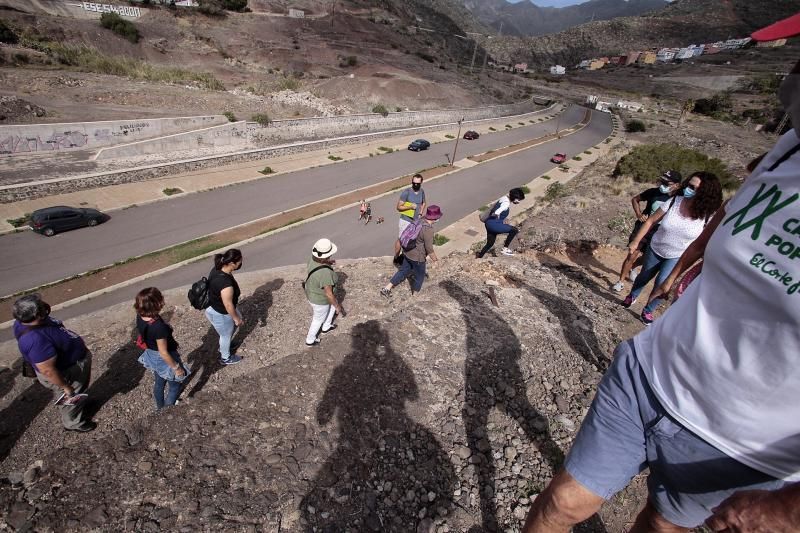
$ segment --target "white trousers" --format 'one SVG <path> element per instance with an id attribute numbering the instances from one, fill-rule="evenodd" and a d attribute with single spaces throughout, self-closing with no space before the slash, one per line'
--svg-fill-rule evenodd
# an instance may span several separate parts
<path id="1" fill-rule="evenodd" d="M 306 342 L 308 344 L 314 343 L 319 333 L 320 329 L 327 330 L 331 327 L 336 311 L 336 310 L 332 305 L 328 304 L 318 305 L 309 302 L 312 308 L 312 321 L 307 335 Z"/>

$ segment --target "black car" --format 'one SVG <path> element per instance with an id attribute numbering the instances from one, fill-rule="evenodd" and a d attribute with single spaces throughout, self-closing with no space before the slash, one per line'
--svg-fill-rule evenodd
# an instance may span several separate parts
<path id="1" fill-rule="evenodd" d="M 466 140 L 474 140 L 479 138 L 479 133 L 475 131 L 471 130 L 468 131 L 463 134 L 463 138 Z"/>
<path id="2" fill-rule="evenodd" d="M 32 213 L 30 225 L 33 230 L 46 236 L 51 236 L 58 232 L 86 226 L 95 226 L 105 220 L 105 216 L 98 210 L 86 208 L 76 208 L 64 206 L 56 206 L 37 210 Z"/>
<path id="3" fill-rule="evenodd" d="M 407 149 L 413 151 L 418 151 L 427 150 L 430 146 L 430 142 L 424 139 L 417 139 L 410 143 Z"/>

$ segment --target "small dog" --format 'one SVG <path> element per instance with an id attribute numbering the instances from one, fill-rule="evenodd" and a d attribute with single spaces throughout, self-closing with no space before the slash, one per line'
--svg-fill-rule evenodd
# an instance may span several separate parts
<path id="1" fill-rule="evenodd" d="M 384 222 L 384 217 L 377 217 L 376 222 L 376 224 L 380 224 Z"/>

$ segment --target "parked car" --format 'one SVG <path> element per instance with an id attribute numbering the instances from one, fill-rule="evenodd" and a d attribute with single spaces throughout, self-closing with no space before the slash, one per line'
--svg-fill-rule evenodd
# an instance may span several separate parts
<path id="1" fill-rule="evenodd" d="M 430 142 L 424 139 L 417 139 L 410 143 L 407 149 L 413 151 L 418 151 L 427 150 L 430 146 Z"/>
<path id="2" fill-rule="evenodd" d="M 561 164 L 565 162 L 567 158 L 566 154 L 564 153 L 557 153 L 549 160 L 553 163 L 557 164 Z"/>
<path id="3" fill-rule="evenodd" d="M 106 220 L 106 216 L 97 210 L 88 208 L 76 208 L 64 206 L 56 206 L 37 210 L 32 213 L 30 225 L 33 230 L 46 236 L 53 236 L 55 233 L 86 226 L 94 226 Z"/>
<path id="4" fill-rule="evenodd" d="M 479 133 L 475 131 L 471 130 L 470 130 L 466 132 L 465 131 L 463 138 L 467 140 L 474 140 L 479 138 Z"/>

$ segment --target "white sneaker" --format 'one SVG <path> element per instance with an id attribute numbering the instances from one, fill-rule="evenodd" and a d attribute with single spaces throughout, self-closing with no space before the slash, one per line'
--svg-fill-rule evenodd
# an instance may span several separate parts
<path id="1" fill-rule="evenodd" d="M 504 247 L 505 248 L 502 248 L 501 252 L 503 255 L 510 256 L 514 255 L 514 251 L 508 248 Z"/>
<path id="2" fill-rule="evenodd" d="M 635 268 L 630 270 L 629 275 L 629 280 L 634 283 L 639 273 L 639 268 Z"/>
<path id="3" fill-rule="evenodd" d="M 624 288 L 624 283 L 621 281 L 619 281 L 613 285 L 612 288 L 615 292 L 621 292 Z"/>

